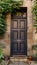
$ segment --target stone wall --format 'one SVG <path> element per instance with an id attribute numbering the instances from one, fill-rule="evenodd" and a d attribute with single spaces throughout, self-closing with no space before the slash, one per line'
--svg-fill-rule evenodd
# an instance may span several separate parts
<path id="1" fill-rule="evenodd" d="M 34 37 L 33 28 L 34 30 L 33 26 L 32 15 L 32 1 L 30 0 L 24 0 L 22 8 L 23 7 L 27 7 L 27 52 L 30 57 L 32 54 L 32 46 L 34 42 L 33 35 Z M 3 51 L 4 55 L 10 55 L 10 29 L 11 25 L 10 27 L 11 21 L 11 14 L 9 13 L 7 14 L 6 15 L 6 20 L 7 26 L 7 30 L 4 37 L 2 37 L 4 38 L 0 40 L 0 41 L 3 46 Z"/>
<path id="2" fill-rule="evenodd" d="M 10 30 L 11 18 L 11 13 L 7 13 L 6 16 L 6 17 L 7 29 L 5 34 L 3 38 L 4 39 L 0 39 L 1 45 L 2 43 L 3 53 L 5 55 L 10 55 Z"/>
<path id="3" fill-rule="evenodd" d="M 24 4 L 22 5 L 25 7 L 27 7 L 27 45 L 28 49 L 27 47 L 28 52 L 28 56 L 29 55 L 32 55 L 32 50 L 31 52 L 33 41 L 33 28 L 32 23 L 33 25 L 32 18 L 32 1 L 28 0 L 25 1 L 26 0 L 24 0 Z M 31 53 L 31 54 L 30 54 L 30 53 Z"/>

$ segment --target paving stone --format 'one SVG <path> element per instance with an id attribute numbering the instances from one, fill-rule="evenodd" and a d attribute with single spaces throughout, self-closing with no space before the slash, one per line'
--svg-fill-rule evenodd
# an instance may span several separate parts
<path id="1" fill-rule="evenodd" d="M 37 62 L 36 64 L 33 60 L 30 65 L 37 65 Z"/>
<path id="2" fill-rule="evenodd" d="M 10 63 L 9 65 L 18 65 L 18 62 L 12 62 L 14 63 Z"/>
<path id="3" fill-rule="evenodd" d="M 20 62 L 19 65 L 28 65 L 28 64 L 24 62 Z"/>
<path id="4" fill-rule="evenodd" d="M 14 62 L 10 64 L 8 65 L 29 65 L 27 63 L 21 62 Z"/>
<path id="5" fill-rule="evenodd" d="M 36 64 L 33 60 L 31 63 L 32 64 L 29 64 L 25 62 L 19 61 L 21 62 L 14 62 L 16 61 L 12 62 L 11 64 L 11 61 L 9 65 L 37 65 L 37 62 Z M 7 65 L 8 63 L 8 61 L 4 61 L 3 60 L 2 65 Z"/>

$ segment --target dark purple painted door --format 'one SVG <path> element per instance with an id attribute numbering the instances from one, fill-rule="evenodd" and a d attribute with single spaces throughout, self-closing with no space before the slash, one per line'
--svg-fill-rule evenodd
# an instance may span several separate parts
<path id="1" fill-rule="evenodd" d="M 11 24 L 11 55 L 27 55 L 27 19 L 26 12 L 24 12 L 24 13 L 21 17 L 21 13 L 20 16 L 13 16 Z"/>

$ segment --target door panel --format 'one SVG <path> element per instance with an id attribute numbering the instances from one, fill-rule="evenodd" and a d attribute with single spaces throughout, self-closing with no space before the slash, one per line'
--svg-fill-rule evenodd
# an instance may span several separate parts
<path id="1" fill-rule="evenodd" d="M 22 20 L 20 20 L 20 28 L 22 29 L 26 29 L 26 19 Z"/>
<path id="2" fill-rule="evenodd" d="M 24 28 L 24 21 L 19 22 L 21 23 L 21 28 Z"/>
<path id="3" fill-rule="evenodd" d="M 11 42 L 13 43 L 13 47 L 12 51 L 13 53 L 11 54 L 16 55 L 18 51 L 18 46 L 17 42 L 13 42 L 15 41 Z"/>
<path id="4" fill-rule="evenodd" d="M 12 25 L 14 30 L 15 29 L 18 27 L 17 20 L 13 20 L 12 24 L 14 25 Z"/>
<path id="5" fill-rule="evenodd" d="M 11 55 L 27 55 L 27 21 L 25 17 L 25 19 L 23 18 L 22 19 L 18 17 L 14 17 L 12 20 L 12 23 L 11 26 L 12 24 L 11 29 Z M 22 15 L 23 16 L 24 18 L 24 15 Z M 26 14 L 25 13 L 25 15 L 26 15 Z M 20 15 L 20 17 L 21 17 L 21 16 Z"/>
<path id="6" fill-rule="evenodd" d="M 22 30 L 20 32 L 20 39 L 22 40 L 26 40 L 27 36 L 26 31 Z"/>
<path id="7" fill-rule="evenodd" d="M 18 38 L 18 31 L 12 31 L 11 35 L 12 33 L 11 38 L 12 42 L 13 40 L 17 40 Z"/>
<path id="8" fill-rule="evenodd" d="M 13 31 L 13 38 L 14 40 L 18 39 L 18 31 Z"/>
<path id="9" fill-rule="evenodd" d="M 20 39 L 22 40 L 26 39 L 24 38 L 25 34 L 24 31 L 21 31 L 20 34 Z"/>
<path id="10" fill-rule="evenodd" d="M 24 52 L 24 43 L 20 43 L 20 48 L 21 52 Z"/>

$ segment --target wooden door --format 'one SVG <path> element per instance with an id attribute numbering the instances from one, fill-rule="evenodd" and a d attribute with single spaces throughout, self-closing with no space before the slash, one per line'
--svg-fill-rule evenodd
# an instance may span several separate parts
<path id="1" fill-rule="evenodd" d="M 26 12 L 24 12 L 24 15 L 20 16 L 13 16 L 11 24 L 11 55 L 27 55 L 27 19 Z"/>

